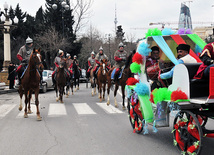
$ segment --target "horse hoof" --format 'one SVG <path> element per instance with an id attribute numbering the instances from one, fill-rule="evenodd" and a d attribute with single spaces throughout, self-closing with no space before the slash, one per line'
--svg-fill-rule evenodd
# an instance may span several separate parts
<path id="1" fill-rule="evenodd" d="M 66 98 L 68 98 L 68 95 L 66 95 Z"/>
<path id="2" fill-rule="evenodd" d="M 108 107 L 110 105 L 110 101 L 108 101 L 107 104 Z"/>
<path id="3" fill-rule="evenodd" d="M 73 95 L 74 95 L 73 91 L 72 94 Z"/>
<path id="4" fill-rule="evenodd" d="M 62 101 L 60 101 L 60 103 L 65 103 Z"/>
<path id="5" fill-rule="evenodd" d="M 24 118 L 28 118 L 28 115 L 26 114 L 24 114 Z"/>
<path id="6" fill-rule="evenodd" d="M 126 107 L 124 105 L 122 109 L 125 110 L 126 110 Z"/>
<path id="7" fill-rule="evenodd" d="M 115 105 L 116 108 L 118 108 L 118 105 Z"/>
<path id="8" fill-rule="evenodd" d="M 29 114 L 31 114 L 34 113 L 30 110 L 29 109 L 27 113 Z"/>
<path id="9" fill-rule="evenodd" d="M 77 87 L 77 90 L 79 90 L 79 87 Z"/>
<path id="10" fill-rule="evenodd" d="M 59 99 L 57 97 L 56 99 L 57 103 Z"/>
<path id="11" fill-rule="evenodd" d="M 22 109 L 22 107 L 19 107 L 19 111 L 23 110 Z"/>
<path id="12" fill-rule="evenodd" d="M 37 121 L 42 121 L 42 119 L 39 115 L 37 118 Z"/>

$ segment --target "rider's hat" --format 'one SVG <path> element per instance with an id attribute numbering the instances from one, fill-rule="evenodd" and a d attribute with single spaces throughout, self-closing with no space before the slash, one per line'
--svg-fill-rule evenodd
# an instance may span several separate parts
<path id="1" fill-rule="evenodd" d="M 95 54 L 93 50 L 92 52 L 90 53 L 94 55 Z"/>
<path id="2" fill-rule="evenodd" d="M 26 40 L 26 44 L 34 43 L 33 42 L 33 41 L 28 35 L 28 38 Z"/>
<path id="3" fill-rule="evenodd" d="M 121 41 L 118 46 L 120 49 L 120 47 L 124 47 L 124 45 Z"/>
<path id="4" fill-rule="evenodd" d="M 60 48 L 58 52 L 60 54 L 62 54 L 63 52 Z"/>
<path id="5" fill-rule="evenodd" d="M 101 47 L 100 45 L 99 51 L 103 51 L 102 45 Z"/>
<path id="6" fill-rule="evenodd" d="M 75 58 L 78 56 L 74 55 L 74 59 Z"/>
<path id="7" fill-rule="evenodd" d="M 153 51 L 159 51 L 159 48 L 156 46 L 154 46 L 150 49 Z"/>
<path id="8" fill-rule="evenodd" d="M 68 53 L 67 52 L 66 57 L 69 57 L 71 55 Z"/>
<path id="9" fill-rule="evenodd" d="M 179 44 L 177 48 L 176 47 L 177 51 L 179 50 L 183 50 L 188 51 L 189 54 L 190 46 L 186 44 Z"/>

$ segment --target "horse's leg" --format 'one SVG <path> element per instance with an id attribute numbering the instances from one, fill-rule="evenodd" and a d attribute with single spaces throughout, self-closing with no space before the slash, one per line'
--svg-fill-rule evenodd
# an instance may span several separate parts
<path id="1" fill-rule="evenodd" d="M 122 97 L 123 101 L 122 104 L 123 108 L 122 106 L 123 110 L 127 109 L 125 107 L 125 85 L 123 84 L 121 85 Z"/>
<path id="2" fill-rule="evenodd" d="M 69 94 L 69 84 L 67 84 L 66 87 L 66 98 L 68 98 Z"/>
<path id="3" fill-rule="evenodd" d="M 96 78 L 94 76 L 94 94 L 96 94 L 96 89 L 97 85 L 96 82 Z"/>
<path id="4" fill-rule="evenodd" d="M 102 102 L 102 84 L 99 80 L 98 84 L 99 88 L 99 97 L 97 97 L 101 100 L 99 101 Z"/>
<path id="5" fill-rule="evenodd" d="M 115 107 L 118 107 L 116 98 L 118 87 L 119 89 L 119 85 L 115 83 L 114 98 L 114 101 Z"/>
<path id="6" fill-rule="evenodd" d="M 79 77 L 77 80 L 77 90 L 79 90 Z"/>
<path id="7" fill-rule="evenodd" d="M 76 93 L 77 89 L 76 84 L 77 86 L 76 78 L 74 78 L 74 82 L 75 90 Z"/>
<path id="8" fill-rule="evenodd" d="M 28 112 L 26 113 L 31 114 L 32 113 L 30 103 L 32 96 L 32 91 L 29 91 L 28 94 L 29 98 L 28 105 Z"/>
<path id="9" fill-rule="evenodd" d="M 27 104 L 29 99 L 28 98 L 28 91 L 24 91 L 25 97 L 25 105 L 24 114 L 24 118 L 28 118 L 27 109 Z"/>
<path id="10" fill-rule="evenodd" d="M 71 88 L 72 94 L 73 96 L 73 80 L 71 83 Z"/>
<path id="11" fill-rule="evenodd" d="M 105 95 L 106 83 L 104 81 L 103 88 L 103 101 L 105 101 Z"/>
<path id="12" fill-rule="evenodd" d="M 60 88 L 60 103 L 63 103 L 63 99 L 64 87 L 62 85 Z"/>
<path id="13" fill-rule="evenodd" d="M 57 89 L 55 89 L 56 91 L 56 99 L 57 103 L 59 99 L 58 96 L 58 87 L 57 84 L 55 88 Z"/>
<path id="14" fill-rule="evenodd" d="M 91 85 L 92 91 L 91 93 L 93 97 L 94 95 L 94 82 L 93 78 L 90 78 Z"/>
<path id="15" fill-rule="evenodd" d="M 35 91 L 35 103 L 37 110 L 37 121 L 41 121 L 42 120 L 40 115 L 39 106 L 39 102 L 38 97 L 39 93 L 39 89 L 38 87 Z"/>
<path id="16" fill-rule="evenodd" d="M 18 93 L 19 91 L 20 98 L 19 111 L 21 111 L 23 107 L 22 106 L 22 100 L 23 94 L 22 85 L 20 85 L 19 88 Z"/>
<path id="17" fill-rule="evenodd" d="M 108 82 L 107 94 L 108 96 L 107 101 L 107 105 L 111 104 L 110 103 L 110 97 L 109 97 L 111 85 L 111 80 L 108 76 L 107 80 Z"/>

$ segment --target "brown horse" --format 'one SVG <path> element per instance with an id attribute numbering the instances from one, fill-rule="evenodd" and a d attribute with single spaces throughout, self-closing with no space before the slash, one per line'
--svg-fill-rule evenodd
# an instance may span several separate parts
<path id="1" fill-rule="evenodd" d="M 58 69 L 57 67 L 56 78 L 56 83 L 55 87 L 56 93 L 56 101 L 60 100 L 61 103 L 63 103 L 63 99 L 64 89 L 66 85 L 66 76 L 65 72 L 66 64 L 64 60 L 61 60 Z M 58 90 L 59 92 L 59 98 L 58 95 Z"/>
<path id="2" fill-rule="evenodd" d="M 107 78 L 107 74 L 106 67 L 108 62 L 107 59 L 102 59 L 100 65 L 97 75 L 97 81 L 99 94 L 100 102 L 103 100 L 105 100 L 105 91 Z M 103 92 L 103 96 L 102 94 Z"/>
<path id="3" fill-rule="evenodd" d="M 130 65 L 132 62 L 132 58 L 135 53 L 135 51 L 133 51 L 131 55 L 128 56 L 130 57 L 128 57 L 124 68 L 122 73 L 122 77 L 115 82 L 114 97 L 114 101 L 115 107 L 118 107 L 116 97 L 118 88 L 119 88 L 120 85 L 121 87 L 122 95 L 123 103 L 122 101 L 123 109 L 125 109 L 125 102 L 124 104 L 125 98 L 125 88 L 126 82 L 129 77 L 133 76 L 130 69 Z M 110 69 L 107 76 L 108 85 L 107 92 L 108 96 L 107 103 L 108 106 L 110 103 L 110 97 L 109 99 L 110 89 L 112 85 L 111 76 L 111 75 L 114 68 L 114 67 Z"/>
<path id="4" fill-rule="evenodd" d="M 25 96 L 25 103 L 24 118 L 26 118 L 28 117 L 28 113 L 32 113 L 31 110 L 30 103 L 33 91 L 35 94 L 35 103 L 37 110 L 37 120 L 40 121 L 41 119 L 40 113 L 39 110 L 39 99 L 38 101 L 39 90 L 40 76 L 43 76 L 38 73 L 43 70 L 44 66 L 42 64 L 40 52 L 40 49 L 33 49 L 33 51 L 30 57 L 28 66 L 22 79 L 21 80 L 21 84 L 19 88 L 20 99 L 22 98 L 24 92 Z M 22 110 L 22 104 L 21 99 L 20 101 L 19 110 Z M 27 109 L 27 103 L 28 105 L 28 112 Z"/>

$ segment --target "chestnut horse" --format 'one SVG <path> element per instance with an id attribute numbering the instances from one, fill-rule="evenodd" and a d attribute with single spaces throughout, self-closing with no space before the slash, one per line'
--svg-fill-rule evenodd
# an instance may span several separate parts
<path id="1" fill-rule="evenodd" d="M 37 110 L 37 120 L 41 122 L 41 118 L 39 110 L 39 102 L 38 98 L 39 92 L 40 76 L 42 76 L 39 72 L 43 71 L 44 66 L 43 65 L 41 60 L 40 49 L 33 49 L 33 51 L 30 57 L 28 66 L 22 79 L 21 80 L 21 84 L 18 91 L 20 96 L 20 101 L 19 110 L 22 110 L 22 104 L 21 100 L 24 92 L 25 96 L 25 105 L 24 114 L 24 118 L 26 118 L 28 117 L 28 113 L 32 113 L 31 110 L 30 103 L 33 91 L 35 94 L 35 103 Z M 27 103 L 28 105 L 28 112 L 27 109 Z"/>
<path id="2" fill-rule="evenodd" d="M 61 60 L 58 69 L 57 67 L 56 78 L 56 84 L 55 88 L 56 92 L 56 101 L 60 100 L 61 103 L 63 103 L 63 99 L 64 89 L 66 85 L 66 72 L 65 74 L 66 62 L 63 60 Z M 59 92 L 59 98 L 58 95 L 58 90 Z"/>
<path id="3" fill-rule="evenodd" d="M 107 78 L 107 73 L 106 68 L 108 61 L 107 59 L 102 59 L 100 65 L 97 75 L 97 79 L 98 89 L 99 94 L 100 102 L 103 100 L 105 100 L 105 93 Z M 103 96 L 102 94 L 103 92 Z"/>
<path id="4" fill-rule="evenodd" d="M 114 97 L 114 101 L 115 107 L 118 107 L 116 97 L 118 88 L 120 87 L 118 86 L 121 86 L 122 96 L 123 101 L 122 104 L 124 110 L 125 108 L 125 88 L 126 82 L 129 77 L 133 76 L 130 69 L 130 65 L 132 62 L 132 58 L 135 53 L 135 49 L 129 56 L 126 61 L 125 66 L 123 70 L 122 75 L 120 79 L 117 79 L 119 80 L 115 82 Z M 108 96 L 107 103 L 108 106 L 110 103 L 109 95 L 110 93 L 110 89 L 112 85 L 111 76 L 112 72 L 114 68 L 114 67 L 110 69 L 107 76 L 108 85 L 107 92 Z"/>

